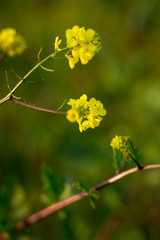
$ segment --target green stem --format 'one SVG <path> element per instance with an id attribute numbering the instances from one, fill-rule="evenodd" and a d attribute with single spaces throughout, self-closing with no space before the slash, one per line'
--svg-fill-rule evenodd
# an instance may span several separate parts
<path id="1" fill-rule="evenodd" d="M 41 65 L 45 62 L 52 57 L 54 57 L 58 54 L 62 52 L 67 50 L 69 48 L 64 48 L 59 51 L 57 51 L 51 54 L 38 63 L 24 76 L 17 84 L 10 92 L 10 93 L 6 95 L 3 99 L 0 100 L 0 104 L 2 104 L 7 101 L 10 100 L 11 97 L 18 88 L 26 79 L 29 75 L 33 72 Z"/>
<path id="2" fill-rule="evenodd" d="M 54 110 L 49 109 L 33 105 L 29 103 L 27 103 L 18 99 L 15 98 L 11 96 L 9 100 L 10 100 L 21 105 L 34 109 L 42 111 L 51 113 L 62 114 L 66 115 L 68 113 L 65 112 Z"/>

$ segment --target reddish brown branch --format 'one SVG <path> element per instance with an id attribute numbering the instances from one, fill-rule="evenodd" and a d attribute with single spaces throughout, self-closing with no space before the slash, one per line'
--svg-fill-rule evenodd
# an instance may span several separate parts
<path id="1" fill-rule="evenodd" d="M 25 228 L 26 226 L 31 225 L 48 216 L 61 209 L 78 201 L 88 196 L 88 193 L 84 193 L 82 192 L 78 194 L 77 194 L 62 201 L 54 204 L 39 211 L 33 214 L 23 221 L 18 222 L 16 226 L 17 231 L 18 230 L 21 230 Z M 91 189 L 93 190 L 100 190 L 105 187 L 117 181 L 126 176 L 135 172 L 140 171 L 137 167 L 135 168 L 133 168 L 120 173 L 112 177 L 96 186 Z M 160 164 L 155 164 L 151 165 L 143 166 L 143 170 L 146 170 L 160 168 Z"/>
<path id="2" fill-rule="evenodd" d="M 20 230 L 24 229 L 27 226 L 33 224 L 42 219 L 45 218 L 55 212 L 71 204 L 80 200 L 88 195 L 87 193 L 80 193 L 78 194 L 77 194 L 60 202 L 58 202 L 37 212 L 27 218 L 26 220 L 18 222 L 16 226 L 17 229 Z"/>
<path id="3" fill-rule="evenodd" d="M 59 114 L 63 114 L 66 115 L 66 112 L 65 112 L 54 110 L 49 109 L 37 106 L 31 104 L 15 98 L 15 97 L 12 96 L 8 99 L 10 100 L 21 105 L 34 109 L 47 112 Z"/>

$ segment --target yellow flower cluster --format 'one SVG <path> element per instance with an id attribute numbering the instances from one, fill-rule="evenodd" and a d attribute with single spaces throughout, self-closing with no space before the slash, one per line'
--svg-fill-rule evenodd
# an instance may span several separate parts
<path id="1" fill-rule="evenodd" d="M 66 103 L 72 107 L 71 109 L 67 111 L 67 119 L 71 122 L 76 122 L 79 124 L 79 128 L 80 132 L 81 132 L 89 128 L 91 128 L 93 129 L 98 126 L 103 118 L 101 117 L 106 115 L 106 111 L 104 108 L 102 103 L 94 98 L 91 98 L 88 102 L 86 94 L 83 94 L 80 98 L 76 100 L 74 99 L 70 99 L 68 103 Z"/>
<path id="2" fill-rule="evenodd" d="M 23 52 L 26 47 L 26 44 L 24 39 L 23 38 L 23 37 L 16 33 L 16 30 L 12 28 L 4 28 L 6 29 L 2 29 L 0 33 L 0 49 L 2 52 L 7 54 L 8 56 L 13 57 L 17 55 L 19 55 Z"/>
<path id="3" fill-rule="evenodd" d="M 126 152 L 128 147 L 127 145 L 129 137 L 125 136 L 126 137 L 122 136 L 118 136 L 116 135 L 112 140 L 110 144 L 110 146 L 114 149 L 120 150 L 120 151 L 124 153 Z"/>
<path id="4" fill-rule="evenodd" d="M 78 28 L 80 27 L 76 25 L 71 29 L 67 29 L 66 32 L 66 36 L 67 46 L 69 49 L 68 53 L 65 55 L 66 57 L 69 61 L 69 65 L 71 69 L 73 69 L 76 63 L 80 60 L 82 64 L 87 64 L 89 60 L 90 60 L 94 57 L 95 53 L 99 51 L 101 47 L 101 40 L 99 34 L 94 31 L 93 29 L 87 29 L 86 31 L 84 27 Z"/>
<path id="5" fill-rule="evenodd" d="M 119 150 L 123 145 L 122 140 L 122 136 L 118 136 L 116 135 L 112 140 L 110 146 L 114 149 L 118 149 Z"/>

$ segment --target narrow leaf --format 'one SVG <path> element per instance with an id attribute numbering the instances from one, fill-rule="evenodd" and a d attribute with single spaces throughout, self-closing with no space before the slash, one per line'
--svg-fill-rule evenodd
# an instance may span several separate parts
<path id="1" fill-rule="evenodd" d="M 90 189 L 89 189 L 88 185 L 87 185 L 84 183 L 76 182 L 72 184 L 72 186 L 78 189 L 83 192 L 89 193 Z"/>
<path id="2" fill-rule="evenodd" d="M 95 198 L 91 195 L 89 195 L 90 203 L 93 209 L 95 209 L 96 208 L 95 203 Z"/>
<path id="3" fill-rule="evenodd" d="M 89 186 L 87 181 L 83 178 L 83 182 L 77 182 L 73 183 L 73 184 L 72 186 L 78 189 L 83 192 L 88 193 L 89 198 L 91 206 L 95 209 L 95 200 L 98 199 L 99 195 L 97 191 L 96 190 L 92 190 Z"/>
<path id="4" fill-rule="evenodd" d="M 142 154 L 139 152 L 138 152 L 137 148 L 133 145 L 132 141 L 130 139 L 128 140 L 129 146 L 129 151 L 131 156 L 128 158 L 129 163 L 133 166 L 138 165 L 132 160 L 135 159 L 137 163 L 140 163 L 142 158 Z"/>
<path id="5" fill-rule="evenodd" d="M 90 203 L 93 209 L 95 209 L 96 208 L 95 203 L 95 202 L 99 197 L 99 193 L 95 190 L 90 190 L 89 195 Z"/>
<path id="6" fill-rule="evenodd" d="M 115 169 L 117 174 L 119 172 L 122 166 L 123 160 L 123 155 L 119 150 L 115 149 L 113 151 L 113 162 L 114 160 L 113 165 Z"/>

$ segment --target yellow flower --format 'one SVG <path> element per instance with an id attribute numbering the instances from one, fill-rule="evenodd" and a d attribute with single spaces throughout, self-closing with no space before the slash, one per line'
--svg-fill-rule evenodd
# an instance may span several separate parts
<path id="1" fill-rule="evenodd" d="M 79 39 L 80 31 L 80 30 L 78 26 L 75 26 L 71 29 L 67 29 L 66 32 L 67 46 L 68 48 L 72 48 L 76 46 L 77 44 L 77 40 Z M 82 28 L 81 31 L 82 33 Z"/>
<path id="2" fill-rule="evenodd" d="M 55 45 L 55 50 L 58 51 L 62 50 L 59 48 L 60 43 L 61 45 L 62 40 L 59 40 L 59 36 L 57 36 L 55 40 L 54 47 Z"/>
<path id="3" fill-rule="evenodd" d="M 93 40 L 96 33 L 93 29 L 88 29 L 86 32 L 86 38 L 87 42 L 91 42 Z"/>
<path id="4" fill-rule="evenodd" d="M 0 50 L 8 55 L 8 56 L 13 57 L 17 55 L 19 55 L 23 52 L 26 47 L 26 43 L 22 36 L 16 33 L 16 30 L 12 28 L 6 28 L 2 30 L 1 29 L 0 36 Z"/>
<path id="5" fill-rule="evenodd" d="M 79 59 L 66 54 L 65 56 L 69 61 L 69 65 L 71 69 L 73 69 L 75 65 L 79 60 Z"/>
<path id="6" fill-rule="evenodd" d="M 73 109 L 69 109 L 71 110 L 68 110 L 66 118 L 67 116 L 67 118 L 70 122 L 74 122 L 79 119 L 79 115 L 77 111 Z"/>
<path id="7" fill-rule="evenodd" d="M 91 98 L 89 102 L 89 106 L 90 112 L 96 116 L 97 115 L 105 116 L 106 114 L 106 110 L 104 108 L 102 103 L 98 100 L 98 102 L 95 98 Z"/>
<path id="8" fill-rule="evenodd" d="M 88 51 L 90 50 L 85 47 L 81 47 L 79 50 L 79 54 L 80 58 L 82 64 L 87 64 L 89 60 L 91 60 L 93 57 L 95 53 L 90 51 Z"/>
<path id="9" fill-rule="evenodd" d="M 67 113 L 67 119 L 71 122 L 75 122 L 75 121 L 79 124 L 79 128 L 80 132 L 81 132 L 89 128 L 91 128 L 93 129 L 98 126 L 103 118 L 101 117 L 104 116 L 106 114 L 106 110 L 104 108 L 102 103 L 94 98 L 93 98 L 88 101 L 87 100 L 87 95 L 85 94 L 83 94 L 80 98 L 76 100 L 71 98 L 67 104 L 71 106 L 71 108 Z"/>
<path id="10" fill-rule="evenodd" d="M 99 34 L 97 33 L 92 29 L 85 30 L 85 28 L 84 27 L 78 28 L 80 27 L 76 25 L 71 29 L 67 29 L 66 32 L 66 44 L 69 49 L 68 53 L 65 55 L 67 59 L 68 57 L 69 62 L 69 66 L 73 69 L 75 65 L 78 61 L 80 59 L 82 64 L 87 64 L 89 60 L 90 60 L 94 57 L 95 53 L 99 51 L 101 47 L 101 40 Z"/>
<path id="11" fill-rule="evenodd" d="M 119 150 L 122 146 L 123 145 L 122 142 L 122 137 L 121 136 L 117 136 L 116 134 L 115 138 L 112 139 L 110 146 L 114 149 L 118 149 Z"/>

